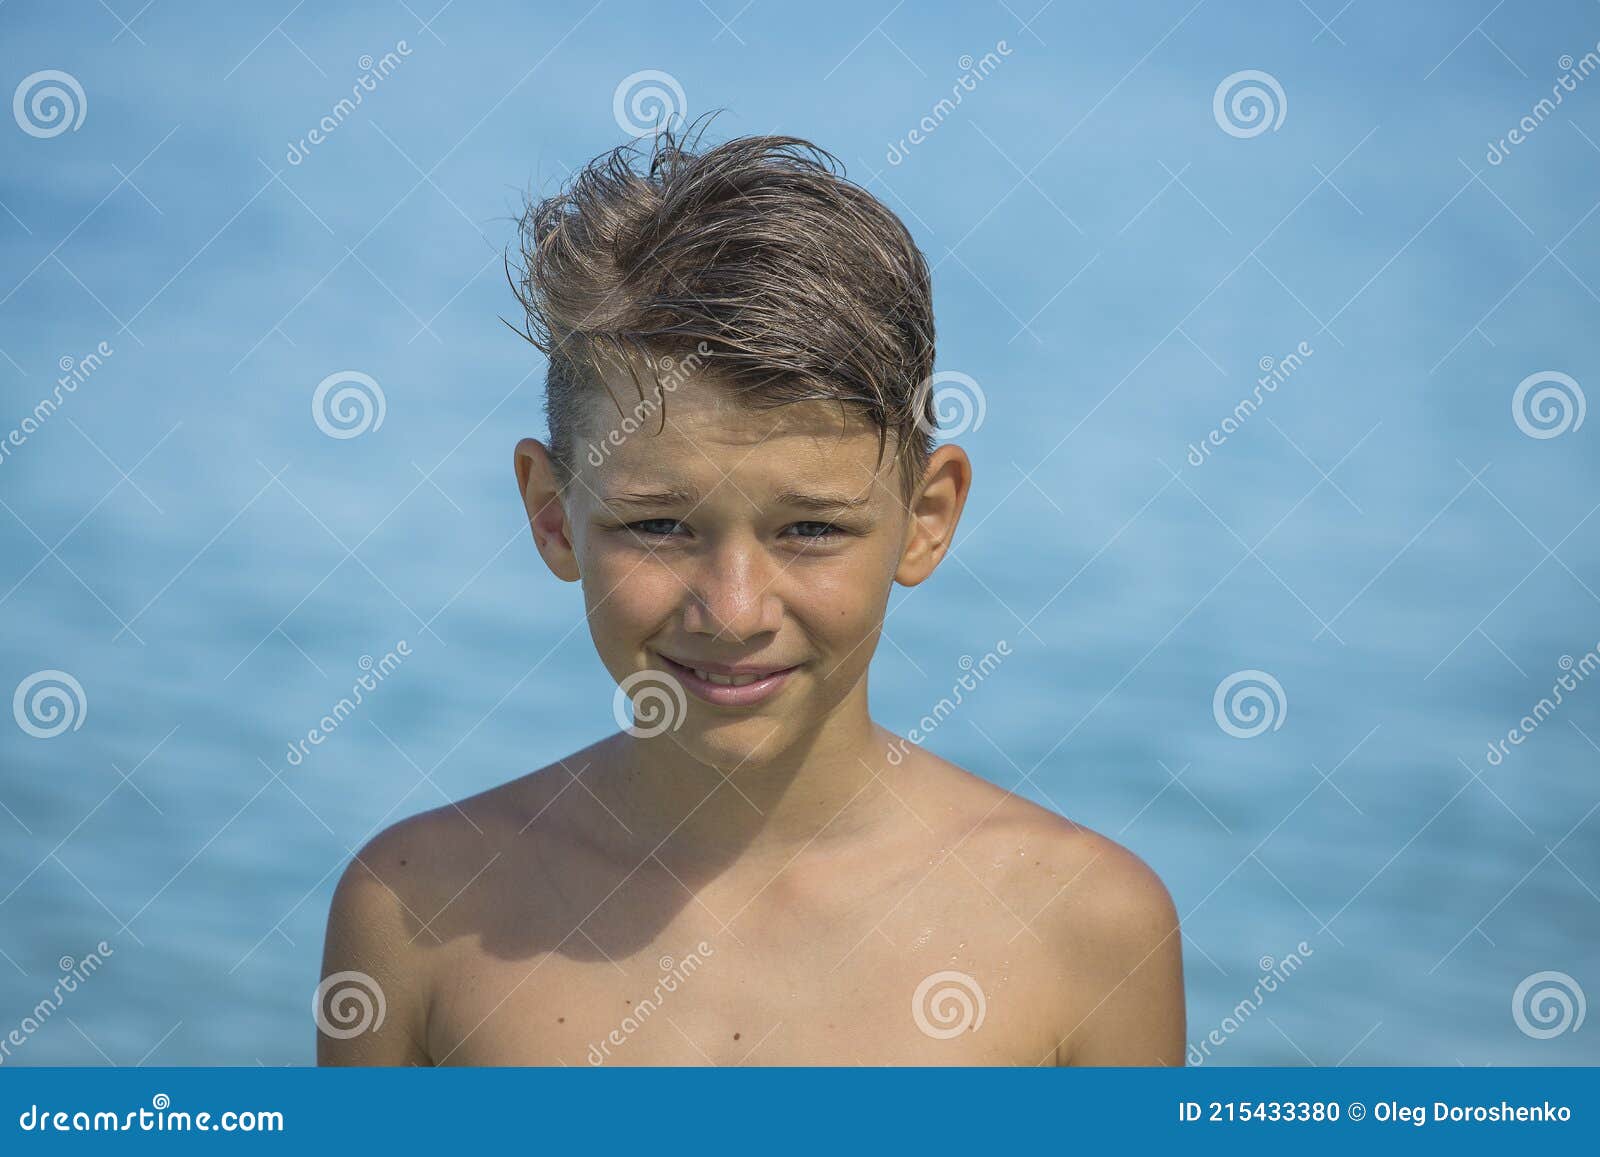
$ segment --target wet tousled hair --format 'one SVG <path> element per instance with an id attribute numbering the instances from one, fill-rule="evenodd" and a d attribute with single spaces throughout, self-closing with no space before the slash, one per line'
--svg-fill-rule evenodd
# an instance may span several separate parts
<path id="1" fill-rule="evenodd" d="M 901 470 L 902 498 L 910 499 L 926 468 L 937 426 L 930 388 L 936 347 L 930 275 L 925 259 L 900 219 L 865 189 L 845 179 L 838 159 L 810 142 L 790 136 L 742 136 L 696 152 L 703 129 L 697 122 L 674 134 L 671 128 L 600 154 L 555 195 L 527 203 L 517 226 L 522 260 L 506 269 L 527 321 L 519 332 L 548 356 L 545 405 L 552 459 L 563 489 L 573 478 L 577 443 L 607 365 L 623 365 L 646 401 L 636 368 L 701 365 L 745 404 L 764 409 L 797 401 L 832 400 L 869 418 L 879 435 L 879 468 L 890 446 Z M 665 423 L 665 392 L 656 390 Z"/>

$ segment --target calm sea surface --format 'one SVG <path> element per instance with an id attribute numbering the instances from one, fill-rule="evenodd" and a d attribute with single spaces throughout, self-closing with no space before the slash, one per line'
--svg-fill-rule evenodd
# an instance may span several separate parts
<path id="1" fill-rule="evenodd" d="M 817 138 L 904 218 L 934 264 L 941 367 L 968 376 L 976 486 L 951 558 L 929 584 L 896 592 L 871 677 L 875 717 L 902 732 L 1003 639 L 1012 652 L 928 741 L 938 753 L 1124 842 L 1161 873 L 1183 917 L 1191 1037 L 1215 1064 L 1600 1063 L 1600 1033 L 1575 1030 L 1580 1004 L 1600 994 L 1600 638 L 1600 421 L 1580 417 L 1600 386 L 1598 95 L 1583 88 L 1498 164 L 1484 154 L 1561 76 L 1559 58 L 1600 39 L 1592 5 L 1492 16 L 1484 44 L 1454 5 L 1352 6 L 1329 37 L 1298 9 L 1247 20 L 1220 7 L 1137 3 L 1094 15 L 1052 7 L 1028 34 L 1001 8 L 893 18 L 885 44 L 854 5 L 817 16 L 754 9 L 738 22 L 743 43 L 619 2 L 539 59 L 568 26 L 454 6 L 427 33 L 401 4 L 313 14 L 192 20 L 182 5 L 155 5 L 113 44 L 114 21 L 15 3 L 0 11 L 5 84 L 51 67 L 74 74 L 89 102 L 82 127 L 48 139 L 0 127 L 0 443 L 0 603 L 0 692 L 66 686 L 67 728 L 20 708 L 0 726 L 0 1033 L 24 1031 L 5 1064 L 307 1064 L 326 905 L 352 849 L 381 825 L 540 767 L 611 730 L 612 684 L 592 652 L 578 589 L 551 578 L 530 544 L 509 467 L 516 437 L 541 433 L 542 362 L 497 320 L 514 308 L 499 259 L 522 186 L 546 187 L 619 138 L 612 93 L 634 68 L 670 70 L 699 110 L 729 106 L 712 137 L 781 128 Z M 1213 119 L 1218 81 L 1257 65 L 1280 81 L 1289 110 L 1278 129 L 1240 138 Z M 1009 37 L 1013 52 L 933 135 L 893 165 L 883 153 L 951 90 L 961 58 Z M 358 437 L 328 437 L 312 413 L 317 385 L 344 370 L 377 383 L 385 413 Z M 360 59 L 408 38 L 410 53 L 336 130 L 294 164 L 285 153 L 357 83 Z M 409 653 L 323 743 L 291 762 L 290 748 L 402 640 Z M 1267 692 L 1265 729 L 1213 708 L 1219 686 L 1237 676 Z M 103 940 L 112 950 L 97 972 L 31 1029 L 39 1003 Z M 1258 1002 L 1257 983 L 1294 954 L 1295 971 Z"/>

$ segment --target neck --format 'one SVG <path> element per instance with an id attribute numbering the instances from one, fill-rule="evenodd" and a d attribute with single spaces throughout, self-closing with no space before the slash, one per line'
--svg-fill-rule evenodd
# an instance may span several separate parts
<path id="1" fill-rule="evenodd" d="M 884 783 L 892 734 L 873 723 L 867 713 L 863 686 L 814 728 L 775 751 L 773 744 L 788 728 L 778 722 L 736 761 L 717 767 L 691 754 L 673 732 L 645 740 L 621 732 L 602 743 L 604 769 L 589 786 L 615 818 L 605 820 L 634 853 L 645 857 L 665 841 L 674 861 L 718 865 L 737 857 L 784 862 L 806 849 L 853 832 L 871 828 L 898 806 Z"/>

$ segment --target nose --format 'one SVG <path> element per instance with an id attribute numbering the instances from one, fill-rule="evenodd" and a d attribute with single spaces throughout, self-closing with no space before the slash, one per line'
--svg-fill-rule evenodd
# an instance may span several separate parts
<path id="1" fill-rule="evenodd" d="M 779 571 L 755 545 L 730 542 L 702 558 L 693 572 L 683 576 L 686 584 L 685 628 L 691 633 L 709 635 L 719 641 L 737 643 L 767 632 L 776 632 L 781 625 L 782 602 L 774 587 Z"/>

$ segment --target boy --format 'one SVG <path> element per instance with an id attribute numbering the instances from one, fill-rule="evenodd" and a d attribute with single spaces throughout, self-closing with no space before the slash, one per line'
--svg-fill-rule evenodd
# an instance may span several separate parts
<path id="1" fill-rule="evenodd" d="M 629 145 L 591 163 L 563 194 L 530 207 L 521 224 L 525 262 L 517 288 L 531 340 L 548 355 L 548 444 L 525 438 L 515 449 L 516 478 L 539 554 L 558 579 L 580 583 L 598 656 L 634 706 L 621 731 L 528 776 L 392 826 L 361 849 L 333 896 L 319 997 L 318 1061 L 329 1064 L 937 1064 L 941 1065 L 1182 1064 L 1184 1032 L 1180 931 L 1167 890 L 1140 860 L 1111 841 L 997 787 L 874 724 L 868 713 L 867 675 L 891 585 L 923 583 L 947 551 L 970 488 L 971 463 L 957 445 L 932 446 L 934 334 L 929 269 L 903 225 L 885 206 L 834 172 L 834 157 L 795 137 L 742 137 L 704 151 L 668 131 L 657 136 L 642 172 Z"/>

